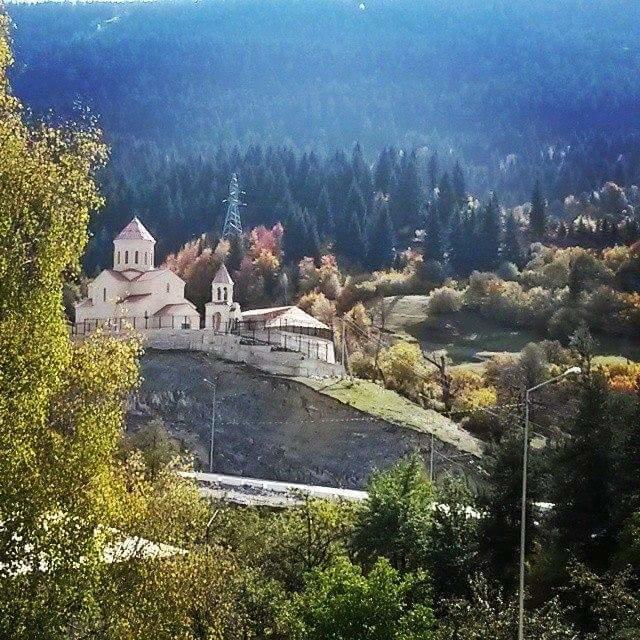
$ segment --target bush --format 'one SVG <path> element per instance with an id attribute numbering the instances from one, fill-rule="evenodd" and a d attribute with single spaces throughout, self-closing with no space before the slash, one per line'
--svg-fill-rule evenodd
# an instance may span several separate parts
<path id="1" fill-rule="evenodd" d="M 350 359 L 351 371 L 356 377 L 364 379 L 375 380 L 378 378 L 378 369 L 375 367 L 374 358 L 361 352 L 356 352 L 351 355 Z"/>
<path id="2" fill-rule="evenodd" d="M 511 281 L 517 281 L 520 275 L 518 267 L 512 262 L 503 262 L 495 273 L 504 280 Z"/>
<path id="3" fill-rule="evenodd" d="M 435 316 L 459 312 L 464 303 L 463 293 L 450 287 L 444 286 L 431 292 L 428 298 L 427 305 L 428 315 Z"/>
<path id="4" fill-rule="evenodd" d="M 379 364 L 386 387 L 397 391 L 412 399 L 418 399 L 427 373 L 424 359 L 419 346 L 400 341 L 380 353 Z"/>
<path id="5" fill-rule="evenodd" d="M 584 320 L 583 313 L 579 309 L 571 307 L 562 308 L 555 312 L 549 321 L 548 326 L 548 332 L 551 337 L 556 339 L 564 344 L 568 343 L 570 337 L 578 328 L 584 324 Z"/>

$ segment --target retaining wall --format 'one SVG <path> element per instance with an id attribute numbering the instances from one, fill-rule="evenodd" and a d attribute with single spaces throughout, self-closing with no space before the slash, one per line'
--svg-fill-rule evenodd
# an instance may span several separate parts
<path id="1" fill-rule="evenodd" d="M 253 345 L 241 344 L 241 337 L 231 334 L 218 334 L 212 329 L 189 330 L 185 329 L 176 330 L 158 329 L 143 332 L 143 340 L 146 347 L 162 350 L 184 350 L 208 352 L 224 360 L 246 364 L 275 375 L 310 377 L 334 377 L 344 374 L 343 365 L 310 358 L 302 353 L 279 351 L 273 351 L 271 345 Z"/>

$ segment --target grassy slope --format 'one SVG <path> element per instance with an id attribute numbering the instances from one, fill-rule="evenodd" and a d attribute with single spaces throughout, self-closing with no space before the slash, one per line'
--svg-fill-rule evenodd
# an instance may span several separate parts
<path id="1" fill-rule="evenodd" d="M 456 364 L 471 363 L 480 363 L 497 353 L 518 353 L 528 342 L 541 340 L 545 338 L 527 329 L 515 330 L 490 321 L 472 312 L 466 311 L 436 318 L 428 318 L 426 310 L 427 296 L 413 295 L 386 298 L 388 309 L 387 328 L 396 336 L 418 341 L 423 349 L 429 351 L 446 350 Z M 604 357 L 640 359 L 640 345 L 635 344 L 630 340 L 605 335 L 597 337 L 600 354 Z"/>
<path id="2" fill-rule="evenodd" d="M 354 408 L 396 424 L 422 432 L 431 433 L 440 440 L 454 446 L 460 450 L 478 456 L 482 454 L 482 443 L 449 419 L 432 410 L 423 409 L 393 391 L 388 390 L 370 381 L 360 380 L 351 381 L 339 379 L 329 381 L 316 379 L 298 378 L 299 382 Z"/>

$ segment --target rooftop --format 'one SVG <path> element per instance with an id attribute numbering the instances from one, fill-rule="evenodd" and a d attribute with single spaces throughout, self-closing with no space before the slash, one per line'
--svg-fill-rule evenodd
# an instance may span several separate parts
<path id="1" fill-rule="evenodd" d="M 213 279 L 212 283 L 219 284 L 224 284 L 233 285 L 233 280 L 232 280 L 225 264 L 223 263 L 215 275 Z"/>
<path id="2" fill-rule="evenodd" d="M 143 240 L 156 243 L 154 238 L 137 217 L 134 217 L 115 238 L 115 240 L 121 240 L 125 239 L 132 240 Z"/>

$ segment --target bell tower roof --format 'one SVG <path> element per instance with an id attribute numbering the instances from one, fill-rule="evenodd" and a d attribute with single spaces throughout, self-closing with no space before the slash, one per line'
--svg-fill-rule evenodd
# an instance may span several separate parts
<path id="1" fill-rule="evenodd" d="M 221 284 L 234 285 L 233 280 L 232 280 L 225 264 L 223 263 L 215 275 L 212 282 L 214 284 Z"/>
<path id="2" fill-rule="evenodd" d="M 156 242 L 154 238 L 137 217 L 134 217 L 121 231 L 116 237 L 115 240 L 142 240 L 155 243 Z"/>

